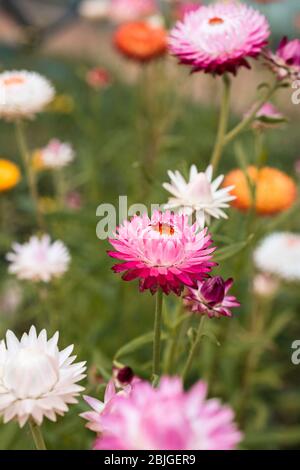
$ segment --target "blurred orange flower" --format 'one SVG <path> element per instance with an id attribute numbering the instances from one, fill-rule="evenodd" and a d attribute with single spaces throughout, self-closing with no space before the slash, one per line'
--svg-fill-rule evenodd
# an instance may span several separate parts
<path id="1" fill-rule="evenodd" d="M 12 162 L 8 160 L 4 159 L 0 159 L 0 192 L 5 191 L 11 189 L 16 186 L 19 182 L 21 178 L 21 174 L 18 166 Z"/>
<path id="2" fill-rule="evenodd" d="M 121 25 L 117 30 L 114 36 L 114 43 L 119 50 L 126 56 L 139 61 L 148 61 L 165 53 L 167 48 L 167 36 L 166 32 L 162 27 L 154 26 L 144 20 L 139 22 L 132 22 Z"/>
<path id="3" fill-rule="evenodd" d="M 277 169 L 269 167 L 265 167 L 258 169 L 253 166 L 249 166 L 247 170 L 249 178 L 256 186 L 256 210 L 258 214 L 265 215 L 272 215 L 283 211 L 292 206 L 297 196 L 297 190 L 296 185 L 290 177 L 281 171 Z M 233 206 L 244 211 L 248 210 L 252 205 L 253 199 L 246 176 L 243 171 L 239 169 L 235 169 L 228 174 L 224 180 L 223 186 L 235 185 L 231 192 L 236 198 L 232 203 Z"/>

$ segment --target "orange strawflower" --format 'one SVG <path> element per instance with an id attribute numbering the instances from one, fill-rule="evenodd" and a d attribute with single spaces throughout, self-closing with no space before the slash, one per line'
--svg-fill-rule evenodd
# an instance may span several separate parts
<path id="1" fill-rule="evenodd" d="M 297 189 L 295 183 L 288 175 L 277 169 L 269 167 L 265 167 L 258 169 L 253 166 L 249 166 L 247 170 L 250 180 L 256 184 L 256 210 L 258 214 L 265 215 L 272 215 L 283 211 L 292 206 L 297 196 Z M 232 205 L 237 208 L 246 211 L 253 205 L 253 199 L 246 176 L 241 169 L 235 169 L 228 174 L 224 180 L 223 186 L 235 185 L 231 193 L 237 198 L 232 201 Z"/>
<path id="2" fill-rule="evenodd" d="M 121 25 L 117 30 L 114 36 L 114 43 L 121 52 L 128 57 L 141 61 L 148 61 L 165 53 L 167 49 L 167 36 L 166 32 L 163 28 L 149 24 L 148 22 L 142 21 L 137 22 L 132 22 Z"/>
<path id="3" fill-rule="evenodd" d="M 0 159 L 0 191 L 6 191 L 16 186 L 20 180 L 21 178 L 21 174 L 18 166 L 12 162 L 8 160 L 4 159 Z"/>

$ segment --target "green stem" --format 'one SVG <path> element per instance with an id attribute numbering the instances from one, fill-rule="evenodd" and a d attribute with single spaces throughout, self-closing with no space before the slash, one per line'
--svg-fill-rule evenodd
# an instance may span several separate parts
<path id="1" fill-rule="evenodd" d="M 181 330 L 182 326 L 181 316 L 183 305 L 181 301 L 178 306 L 175 318 L 175 324 L 171 331 L 171 336 L 166 353 L 164 368 L 164 372 L 167 374 L 172 374 L 173 366 L 178 348 L 178 343 Z"/>
<path id="2" fill-rule="evenodd" d="M 163 293 L 161 289 L 157 290 L 156 299 L 155 314 L 154 329 L 153 352 L 153 369 L 152 367 L 153 382 L 156 382 L 159 375 L 160 369 L 160 354 L 161 344 L 160 346 L 161 338 L 161 329 L 162 311 L 163 297 Z"/>
<path id="3" fill-rule="evenodd" d="M 219 123 L 216 141 L 215 144 L 211 159 L 211 164 L 215 171 L 219 164 L 224 146 L 225 137 L 227 130 L 229 114 L 230 94 L 230 87 L 231 83 L 229 78 L 226 74 L 223 77 L 223 89 L 221 106 Z"/>
<path id="4" fill-rule="evenodd" d="M 224 146 L 234 139 L 251 124 L 260 108 L 268 101 L 276 90 L 278 85 L 276 81 L 267 91 L 261 99 L 257 101 L 253 108 L 251 113 L 247 116 L 237 125 L 229 132 L 226 135 L 224 139 Z"/>
<path id="5" fill-rule="evenodd" d="M 183 380 L 185 380 L 190 370 L 193 361 L 198 349 L 201 339 L 203 331 L 203 328 L 205 320 L 205 315 L 203 315 L 200 320 L 195 340 L 194 341 L 191 346 L 189 354 L 185 365 L 183 371 L 182 376 Z"/>
<path id="6" fill-rule="evenodd" d="M 36 182 L 35 173 L 32 165 L 30 153 L 28 149 L 23 126 L 23 122 L 21 120 L 17 120 L 15 124 L 16 128 L 16 137 L 19 149 L 23 162 L 26 174 L 31 197 L 34 206 L 37 223 L 40 229 L 44 229 L 44 223 L 42 214 L 40 210 L 39 203 L 38 191 Z"/>
<path id="7" fill-rule="evenodd" d="M 54 184 L 55 182 L 56 195 L 59 208 L 62 209 L 64 208 L 66 191 L 65 184 L 65 178 L 63 172 L 63 170 L 58 170 L 53 172 Z"/>
<path id="8" fill-rule="evenodd" d="M 250 350 L 246 356 L 244 364 L 243 373 L 241 384 L 241 393 L 237 408 L 237 417 L 241 425 L 244 425 L 245 416 L 247 411 L 253 384 L 253 376 L 258 368 L 261 357 L 266 347 L 265 345 L 258 345 Z M 255 339 L 263 337 L 265 329 L 267 332 L 267 324 L 273 303 L 273 298 L 271 297 L 263 302 L 258 300 L 258 299 L 252 291 L 253 303 L 251 314 L 249 320 L 250 321 L 249 332 Z"/>
<path id="9" fill-rule="evenodd" d="M 39 426 L 31 419 L 29 422 L 29 424 L 31 432 L 35 446 L 37 450 L 46 450 L 46 446 L 43 437 L 42 432 L 40 426 Z"/>

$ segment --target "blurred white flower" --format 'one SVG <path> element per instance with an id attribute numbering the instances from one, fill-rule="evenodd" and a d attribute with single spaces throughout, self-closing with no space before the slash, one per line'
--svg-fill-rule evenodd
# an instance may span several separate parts
<path id="1" fill-rule="evenodd" d="M 51 139 L 47 146 L 41 149 L 39 153 L 40 163 L 43 168 L 55 169 L 64 167 L 73 161 L 74 157 L 74 151 L 71 145 L 67 143 L 62 142 L 57 139 Z"/>
<path id="2" fill-rule="evenodd" d="M 9 273 L 14 274 L 20 279 L 27 280 L 49 282 L 52 278 L 56 278 L 62 276 L 67 271 L 71 258 L 68 250 L 61 240 L 54 241 L 52 244 L 49 235 L 44 235 L 40 238 L 32 236 L 27 243 L 22 244 L 14 243 L 12 246 L 12 251 L 5 256 L 10 263 L 9 268 Z"/>
<path id="3" fill-rule="evenodd" d="M 262 297 L 269 297 L 273 296 L 278 289 L 279 288 L 279 284 L 278 279 L 275 278 L 269 274 L 263 273 L 259 273 L 254 277 L 253 284 L 253 289 L 255 293 L 256 294 Z"/>
<path id="4" fill-rule="evenodd" d="M 28 334 L 24 333 L 20 341 L 16 337 L 14 333 L 8 330 L 6 334 L 6 341 L 0 341 L 0 415 L 5 423 L 15 418 L 22 428 L 30 417 L 40 426 L 44 417 L 56 422 L 56 415 L 63 415 L 68 409 L 68 404 L 77 403 L 76 397 L 84 388 L 75 383 L 84 378 L 85 362 L 73 363 L 77 356 L 71 356 L 73 345 L 69 346 L 60 352 L 57 345 L 59 335 L 57 331 L 52 338 L 48 340 L 46 330 L 42 330 L 37 337 L 36 327 L 32 326 Z"/>
<path id="5" fill-rule="evenodd" d="M 33 117 L 36 113 L 40 112 L 54 99 L 55 91 L 49 80 L 35 72 L 23 71 L 13 71 L 6 71 L 0 74 L 0 117 L 4 118 L 8 120 L 13 120 L 26 117 L 29 118 Z"/>
<path id="6" fill-rule="evenodd" d="M 263 239 L 261 243 L 254 252 L 254 261 L 257 268 L 263 272 L 273 274 L 283 279 L 290 281 L 300 281 L 300 235 L 288 232 L 274 232 Z"/>
<path id="7" fill-rule="evenodd" d="M 19 283 L 15 281 L 10 280 L 4 283 L 3 282 L 3 287 L 0 294 L 0 314 L 12 315 L 16 312 L 22 301 L 23 297 L 23 291 Z"/>
<path id="8" fill-rule="evenodd" d="M 175 197 L 170 197 L 165 207 L 167 209 L 181 209 L 185 214 L 190 215 L 194 212 L 196 212 L 198 224 L 202 227 L 210 222 L 210 218 L 227 218 L 226 213 L 222 210 L 229 207 L 229 202 L 236 198 L 229 193 L 235 186 L 229 186 L 218 190 L 224 178 L 222 174 L 212 181 L 213 169 L 211 165 L 207 168 L 205 172 L 198 172 L 197 166 L 191 165 L 189 179 L 187 182 L 179 171 L 167 171 L 172 183 L 163 183 L 163 187 Z"/>
<path id="9" fill-rule="evenodd" d="M 110 0 L 85 0 L 81 3 L 79 12 L 81 16 L 89 20 L 95 20 L 95 21 L 103 19 L 107 17 L 108 13 Z"/>

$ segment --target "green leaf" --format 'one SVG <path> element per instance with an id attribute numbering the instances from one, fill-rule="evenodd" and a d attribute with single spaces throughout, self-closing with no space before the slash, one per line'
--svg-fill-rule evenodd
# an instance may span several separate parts
<path id="1" fill-rule="evenodd" d="M 214 257 L 214 260 L 218 262 L 226 260 L 237 254 L 241 251 L 250 243 L 253 238 L 254 234 L 252 234 L 244 241 L 235 243 L 226 247 L 219 249 Z"/>
<path id="2" fill-rule="evenodd" d="M 267 333 L 267 337 L 271 339 L 272 339 L 279 335 L 286 327 L 291 321 L 293 317 L 293 315 L 289 312 L 285 313 L 283 313 L 274 320 L 269 327 Z"/>
<path id="3" fill-rule="evenodd" d="M 117 351 L 114 357 L 114 361 L 115 360 L 121 357 L 132 353 L 136 351 L 147 344 L 152 343 L 153 339 L 153 331 L 152 331 L 134 339 L 123 346 Z M 167 335 L 163 333 L 161 336 L 162 340 L 166 339 Z"/>

